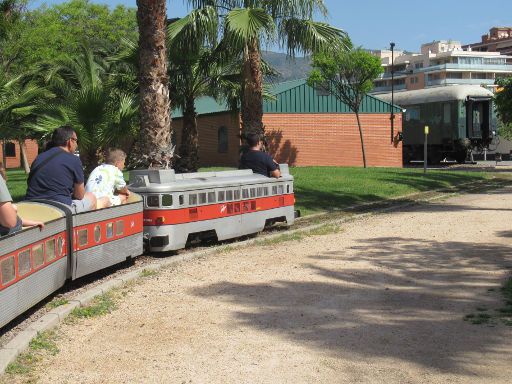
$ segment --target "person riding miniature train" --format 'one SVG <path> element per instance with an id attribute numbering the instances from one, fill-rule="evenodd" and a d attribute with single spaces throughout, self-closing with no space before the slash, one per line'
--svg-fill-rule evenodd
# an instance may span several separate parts
<path id="1" fill-rule="evenodd" d="M 130 194 L 125 182 L 122 171 L 125 165 L 126 154 L 122 150 L 113 148 L 108 151 L 106 158 L 106 163 L 100 165 L 94 169 L 90 175 L 86 184 L 86 191 L 94 194 L 97 199 L 97 209 L 118 205 L 125 204 Z"/>
<path id="2" fill-rule="evenodd" d="M 44 227 L 44 223 L 20 218 L 17 213 L 17 206 L 12 202 L 12 198 L 8 190 L 6 183 L 7 178 L 5 169 L 0 161 L 0 236 L 8 235 L 20 231 L 23 227 L 38 226 L 42 229 Z"/>
<path id="3" fill-rule="evenodd" d="M 27 181 L 28 186 L 26 200 L 43 199 L 59 202 L 69 206 L 77 213 L 96 209 L 97 200 L 94 194 L 85 191 L 84 182 L 84 175 L 81 160 L 74 154 L 78 146 L 78 141 L 77 134 L 71 126 L 62 126 L 53 131 L 51 142 L 48 150 L 38 155 L 32 165 L 30 173 Z"/>
<path id="4" fill-rule="evenodd" d="M 250 169 L 254 172 L 269 177 L 279 178 L 281 175 L 277 162 L 267 153 L 262 151 L 262 141 L 260 135 L 256 134 L 247 134 L 246 139 L 249 149 L 243 152 L 240 158 L 240 162 L 239 169 Z"/>

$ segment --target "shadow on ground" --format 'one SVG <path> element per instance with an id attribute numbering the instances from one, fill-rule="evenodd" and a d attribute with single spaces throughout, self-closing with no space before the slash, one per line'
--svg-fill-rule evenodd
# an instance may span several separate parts
<path id="1" fill-rule="evenodd" d="M 504 268 L 512 266 L 512 247 L 492 244 L 425 241 L 399 236 L 390 238 L 374 238 L 342 251 L 328 252 L 309 256 L 310 263 L 300 266 L 308 271 L 307 278 L 299 281 L 277 280 L 264 284 L 249 284 L 224 282 L 193 290 L 191 294 L 223 302 L 244 305 L 246 310 L 233 313 L 233 327 L 248 326 L 266 332 L 273 332 L 308 347 L 356 361 L 374 361 L 376 357 L 402 360 L 447 373 L 472 374 L 467 354 L 485 354 L 497 351 L 503 341 L 510 337 L 510 329 L 500 325 L 495 328 L 463 322 L 463 316 L 479 307 L 496 305 L 501 299 L 498 287 Z M 370 264 L 361 268 L 361 262 Z"/>

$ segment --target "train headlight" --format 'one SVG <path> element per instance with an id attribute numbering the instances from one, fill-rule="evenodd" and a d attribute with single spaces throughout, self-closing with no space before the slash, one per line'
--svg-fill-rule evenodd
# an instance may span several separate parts
<path id="1" fill-rule="evenodd" d="M 158 216 L 155 220 L 155 221 L 157 225 L 161 225 L 165 223 L 165 217 L 161 216 L 159 218 Z"/>

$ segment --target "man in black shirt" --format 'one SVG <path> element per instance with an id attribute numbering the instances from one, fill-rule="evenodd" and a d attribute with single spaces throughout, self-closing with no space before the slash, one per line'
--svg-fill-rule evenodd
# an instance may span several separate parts
<path id="1" fill-rule="evenodd" d="M 261 150 L 262 143 L 259 134 L 249 134 L 246 139 L 249 149 L 241 155 L 239 169 L 252 169 L 254 173 L 262 174 L 263 176 L 279 178 L 281 174 L 277 163 L 273 160 L 271 156 Z"/>

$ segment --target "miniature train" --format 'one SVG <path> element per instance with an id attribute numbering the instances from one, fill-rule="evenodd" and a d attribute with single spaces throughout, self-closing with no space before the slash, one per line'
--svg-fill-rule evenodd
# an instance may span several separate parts
<path id="1" fill-rule="evenodd" d="M 0 328 L 63 286 L 68 279 L 73 280 L 143 254 L 144 245 L 151 251 L 158 252 L 176 250 L 185 247 L 188 240 L 199 238 L 213 238 L 219 241 L 260 232 L 266 225 L 281 222 L 291 225 L 295 220 L 293 181 L 286 164 L 281 164 L 282 178 L 276 179 L 255 174 L 248 170 L 175 174 L 173 170 L 143 170 L 131 171 L 129 188 L 132 192 L 127 204 L 76 214 L 63 204 L 41 200 L 18 203 L 19 216 L 45 222 L 45 226 L 41 231 L 38 227 L 26 228 L 20 232 L 0 238 Z"/>

